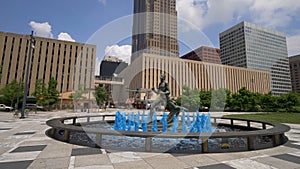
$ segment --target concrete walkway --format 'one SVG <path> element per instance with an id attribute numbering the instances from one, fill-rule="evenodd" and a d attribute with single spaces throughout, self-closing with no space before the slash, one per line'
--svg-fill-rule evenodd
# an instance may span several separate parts
<path id="1" fill-rule="evenodd" d="M 292 129 L 287 134 L 290 141 L 284 145 L 270 149 L 255 151 L 232 153 L 204 154 L 182 155 L 163 153 L 120 152 L 115 152 L 109 153 L 105 150 L 85 147 L 73 145 L 57 141 L 47 137 L 44 133 L 49 127 L 44 123 L 49 119 L 56 117 L 70 116 L 75 115 L 84 115 L 79 113 L 77 114 L 66 112 L 38 112 L 37 114 L 31 113 L 29 117 L 25 119 L 14 118 L 12 113 L 0 112 L 0 169 L 20 169 L 24 168 L 39 169 L 45 168 L 46 169 L 58 168 L 67 169 L 108 169 L 147 168 L 176 169 L 191 168 L 189 169 L 203 168 L 212 169 L 217 168 L 228 169 L 232 168 L 251 169 L 255 168 L 259 169 L 268 168 L 300 169 L 300 125 L 290 125 Z"/>

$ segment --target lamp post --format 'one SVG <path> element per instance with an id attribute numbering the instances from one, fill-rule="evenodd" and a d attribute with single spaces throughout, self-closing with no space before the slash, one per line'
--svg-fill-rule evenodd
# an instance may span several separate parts
<path id="1" fill-rule="evenodd" d="M 90 101 L 90 94 L 92 79 L 92 70 L 95 68 L 90 68 L 90 82 L 88 96 L 88 112 L 86 113 L 90 113 L 90 106 L 91 108 L 90 104 L 91 106 Z"/>
<path id="2" fill-rule="evenodd" d="M 19 102 L 20 92 L 21 88 L 20 90 L 21 86 L 21 80 L 22 82 L 21 77 L 19 83 L 18 88 L 18 92 L 17 101 L 15 107 L 15 111 L 18 111 Z"/>
<path id="3" fill-rule="evenodd" d="M 24 94 L 22 107 L 21 116 L 20 118 L 23 119 L 25 118 L 25 108 L 27 96 L 28 90 L 28 83 L 30 64 L 32 52 L 33 47 L 34 48 L 33 44 L 35 41 L 34 37 L 33 36 L 33 31 L 32 31 L 30 36 L 30 40 L 29 53 L 27 55 L 27 65 L 25 79 L 24 90 Z"/>
<path id="4" fill-rule="evenodd" d="M 60 111 L 62 111 L 62 104 L 63 96 L 64 82 L 64 75 L 62 75 L 62 87 L 61 94 L 60 107 Z"/>

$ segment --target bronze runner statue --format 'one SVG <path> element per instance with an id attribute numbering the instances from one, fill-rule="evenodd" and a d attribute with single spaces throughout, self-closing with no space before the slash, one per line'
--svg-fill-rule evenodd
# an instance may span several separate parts
<path id="1" fill-rule="evenodd" d="M 176 105 L 169 97 L 170 93 L 168 83 L 164 81 L 166 77 L 163 73 L 160 77 L 161 81 L 157 89 L 152 88 L 153 92 L 154 92 L 159 95 L 158 99 L 154 101 L 151 105 L 150 112 L 150 116 L 152 119 L 155 110 L 153 109 L 159 105 L 163 104 L 165 108 L 171 112 L 168 114 L 167 123 L 169 123 L 170 124 L 173 120 L 174 115 L 178 116 L 179 112 L 180 114 L 181 107 Z"/>

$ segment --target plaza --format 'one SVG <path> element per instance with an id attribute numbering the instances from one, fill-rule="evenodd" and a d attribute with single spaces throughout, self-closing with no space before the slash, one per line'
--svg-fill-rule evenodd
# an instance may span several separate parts
<path id="1" fill-rule="evenodd" d="M 286 135 L 290 140 L 284 145 L 269 149 L 253 151 L 226 153 L 194 154 L 147 153 L 143 152 L 112 151 L 69 144 L 54 140 L 45 135 L 46 130 L 50 128 L 46 124 L 47 120 L 58 117 L 77 116 L 88 115 L 85 113 L 79 112 L 75 113 L 70 111 L 43 112 L 31 113 L 26 119 L 15 118 L 12 113 L 6 112 L 1 112 L 0 130 L 1 134 L 0 138 L 1 142 L 0 151 L 0 168 L 7 168 L 11 169 L 16 168 L 20 169 L 25 168 L 67 168 L 71 169 L 84 168 L 103 168 L 107 169 L 141 168 L 176 168 L 180 169 L 185 168 L 254 168 L 300 168 L 300 125 L 287 124 L 292 128 Z M 90 113 L 90 115 L 103 114 L 116 114 L 114 109 L 104 112 Z M 212 116 L 221 116 L 229 113 L 212 113 Z"/>

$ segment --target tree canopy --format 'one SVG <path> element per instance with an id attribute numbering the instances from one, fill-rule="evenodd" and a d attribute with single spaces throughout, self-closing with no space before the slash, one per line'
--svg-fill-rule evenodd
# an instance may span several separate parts
<path id="1" fill-rule="evenodd" d="M 96 87 L 96 89 L 94 95 L 96 99 L 96 101 L 98 105 L 99 106 L 104 104 L 108 96 L 108 93 L 106 89 L 104 88 L 106 87 L 101 87 L 100 86 Z"/>
<path id="2" fill-rule="evenodd" d="M 52 76 L 50 80 L 48 83 L 48 87 L 46 87 L 46 85 L 41 79 L 37 80 L 35 86 L 35 91 L 31 94 L 37 98 L 37 104 L 45 106 L 57 104 L 59 100 L 59 93 L 56 88 L 57 86 L 57 82 Z"/>
<path id="3" fill-rule="evenodd" d="M 8 84 L 3 88 L 0 91 L 0 92 L 2 95 L 2 99 L 4 103 L 11 106 L 12 107 L 14 107 L 14 104 L 17 102 L 18 96 L 20 99 L 22 95 L 23 97 L 23 87 L 24 85 L 19 83 L 15 80 L 12 81 L 12 82 Z"/>
<path id="4" fill-rule="evenodd" d="M 194 89 L 191 89 L 185 86 L 183 89 L 183 94 L 179 97 L 181 101 L 177 101 L 177 103 L 181 103 L 182 106 L 187 108 L 192 111 L 196 110 L 197 108 L 201 110 L 205 107 L 209 108 L 212 111 L 223 111 L 221 110 L 230 111 L 240 111 L 251 112 L 249 111 L 258 112 L 300 112 L 300 98 L 299 94 L 291 92 L 280 96 L 274 96 L 270 93 L 263 94 L 251 92 L 244 87 L 237 92 L 233 93 L 226 89 L 210 90 L 206 91 L 206 90 L 199 91 Z"/>

